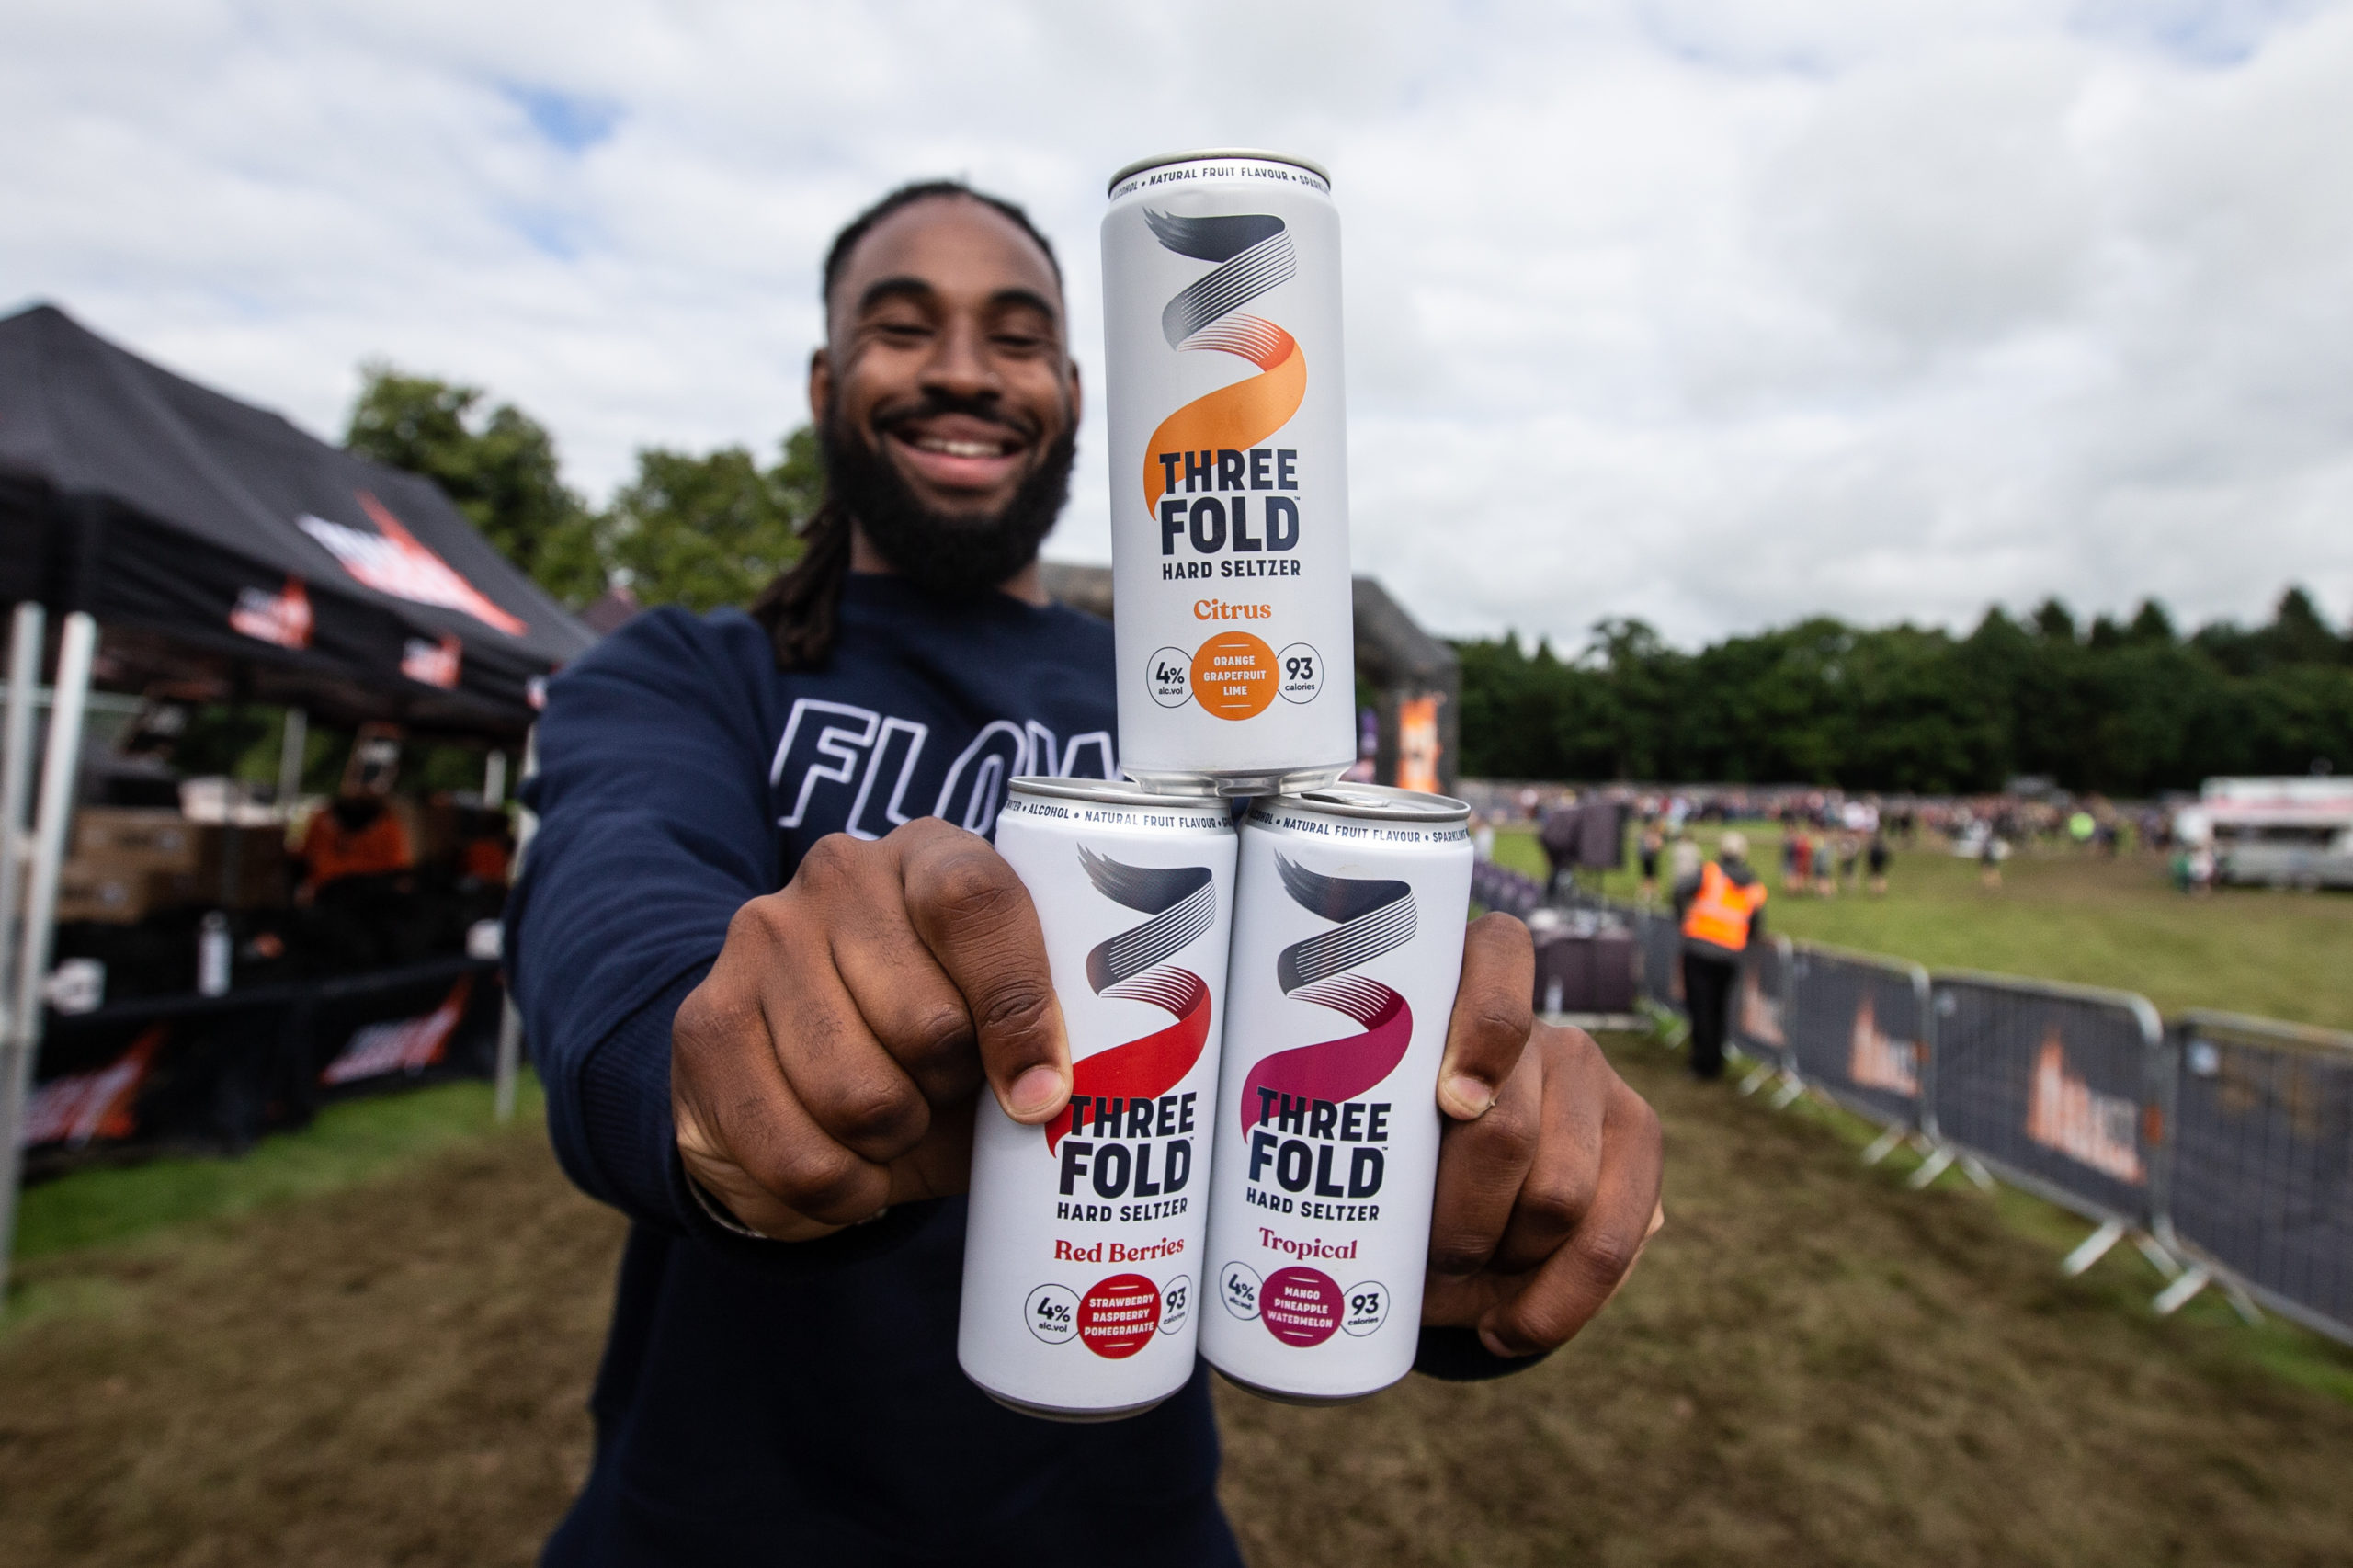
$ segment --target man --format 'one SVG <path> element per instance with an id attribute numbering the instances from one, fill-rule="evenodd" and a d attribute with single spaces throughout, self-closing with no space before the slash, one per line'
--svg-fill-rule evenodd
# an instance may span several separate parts
<path id="1" fill-rule="evenodd" d="M 552 684 L 530 800 L 541 821 L 509 918 L 517 988 L 566 1171 L 633 1220 L 596 1393 L 597 1449 L 586 1489 L 548 1547 L 550 1563 L 1215 1563 L 1239 1561 L 1214 1497 L 1217 1448 L 1203 1375 L 1151 1414 L 1103 1426 L 1064 1426 L 1006 1412 L 961 1378 L 953 1352 L 973 1103 L 984 1092 L 1032 1125 L 1065 1105 L 1072 1068 L 1033 907 L 986 837 L 1013 774 L 1113 775 L 1109 628 L 1043 599 L 1034 556 L 1063 502 L 1081 403 L 1052 252 L 1017 208 L 948 184 L 896 191 L 842 232 L 824 266 L 827 343 L 813 356 L 809 388 L 829 481 L 803 559 L 744 614 L 644 614 Z M 1437 1096 L 1446 1118 L 1421 1366 L 1444 1377 L 1495 1376 L 1563 1343 L 1608 1301 L 1658 1221 L 1657 1123 L 1580 1033 L 1531 1026 L 1532 952 L 1518 923 L 1494 915 L 1472 926 Z"/>
<path id="2" fill-rule="evenodd" d="M 1585 812 L 1589 808 L 1568 797 L 1546 812 L 1538 829 L 1538 842 L 1549 866 L 1544 892 L 1548 901 L 1557 896 L 1564 878 L 1574 886 L 1574 872 L 1580 862 Z"/>
<path id="3" fill-rule="evenodd" d="M 1694 876 L 1677 880 L 1673 895 L 1681 922 L 1686 1002 L 1690 1015 L 1691 1046 L 1689 1070 L 1699 1080 L 1711 1080 L 1722 1076 L 1729 1009 L 1742 956 L 1751 940 L 1762 933 L 1762 911 L 1768 890 L 1746 862 L 1745 835 L 1732 830 L 1721 836 L 1718 858 L 1702 865 Z"/>

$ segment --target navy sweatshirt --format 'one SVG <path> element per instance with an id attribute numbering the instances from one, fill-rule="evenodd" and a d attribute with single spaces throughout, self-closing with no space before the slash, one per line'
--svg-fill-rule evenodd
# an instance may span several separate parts
<path id="1" fill-rule="evenodd" d="M 737 907 L 784 884 L 811 844 L 835 831 L 871 837 L 927 813 L 989 834 L 1009 778 L 1028 772 L 1115 778 L 1111 631 L 1098 619 L 998 596 L 943 608 L 893 578 L 854 574 L 845 586 L 838 649 L 823 671 L 779 673 L 765 632 L 741 613 L 649 612 L 554 680 L 539 732 L 540 773 L 523 792 L 540 820 L 508 917 L 510 966 L 560 1159 L 572 1180 L 631 1218 L 609 1339 L 591 1402 L 597 1438 L 589 1483 L 546 1551 L 549 1564 L 1099 1563 L 1108 1550 L 1132 1568 L 1239 1562 L 1214 1496 L 1218 1450 L 1203 1372 L 1158 1410 L 1121 1423 L 1072 1427 L 1011 1414 L 972 1388 L 954 1360 L 964 1202 L 904 1204 L 876 1221 L 812 1244 L 777 1244 L 734 1234 L 712 1220 L 688 1187 L 675 1145 L 669 1101 L 670 1029 L 677 1006 L 714 961 Z M 1425 1331 L 1420 1367 L 1445 1377 L 1482 1377 L 1507 1369 L 1464 1331 Z"/>

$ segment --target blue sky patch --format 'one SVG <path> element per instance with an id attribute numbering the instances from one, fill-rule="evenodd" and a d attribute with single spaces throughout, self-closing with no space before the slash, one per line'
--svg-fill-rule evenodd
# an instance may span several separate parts
<path id="1" fill-rule="evenodd" d="M 578 153 L 609 138 L 621 117 L 620 106 L 611 101 L 582 95 L 568 94 L 553 88 L 512 83 L 502 85 L 503 95 L 523 110 L 534 129 L 549 142 L 568 153 Z"/>

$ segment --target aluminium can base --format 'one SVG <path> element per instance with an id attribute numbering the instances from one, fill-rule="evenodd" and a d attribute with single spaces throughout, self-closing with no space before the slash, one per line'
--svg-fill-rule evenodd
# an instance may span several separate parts
<path id="1" fill-rule="evenodd" d="M 1349 763 L 1334 764 L 1266 771 L 1191 772 L 1124 770 L 1141 788 L 1158 793 L 1234 799 L 1300 793 L 1336 783 Z"/>
<path id="2" fill-rule="evenodd" d="M 974 1380 L 974 1385 L 995 1403 L 1020 1415 L 1063 1424 L 1102 1424 L 1123 1420 L 1146 1413 L 1163 1403 L 1173 1395 L 1164 1395 L 1138 1403 L 1108 1409 L 1074 1409 L 1046 1405 L 1017 1399 L 989 1388 Z"/>
<path id="3" fill-rule="evenodd" d="M 1273 1402 L 1297 1406 L 1315 1408 L 1343 1405 L 1358 1403 L 1403 1381 L 1403 1377 L 1382 1385 L 1358 1392 L 1340 1395 L 1311 1394 L 1269 1388 L 1238 1377 L 1211 1362 L 1212 1369 L 1228 1383 L 1255 1396 Z"/>

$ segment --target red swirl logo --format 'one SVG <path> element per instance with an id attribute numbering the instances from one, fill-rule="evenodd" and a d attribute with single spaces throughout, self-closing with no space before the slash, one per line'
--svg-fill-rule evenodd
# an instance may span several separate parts
<path id="1" fill-rule="evenodd" d="M 1095 889 L 1116 903 L 1153 916 L 1091 949 L 1086 966 L 1089 985 L 1100 995 L 1148 1003 L 1169 1013 L 1176 1021 L 1160 1030 L 1089 1055 L 1074 1065 L 1074 1096 L 1086 1096 L 1097 1104 L 1108 1097 L 1149 1099 L 1162 1095 L 1184 1078 L 1201 1054 L 1213 1008 L 1208 986 L 1198 975 L 1165 961 L 1209 929 L 1215 917 L 1215 892 L 1210 869 L 1204 867 L 1151 868 L 1126 865 L 1081 846 L 1077 854 Z M 1045 1129 L 1050 1152 L 1071 1129 L 1073 1121 L 1059 1120 Z"/>

